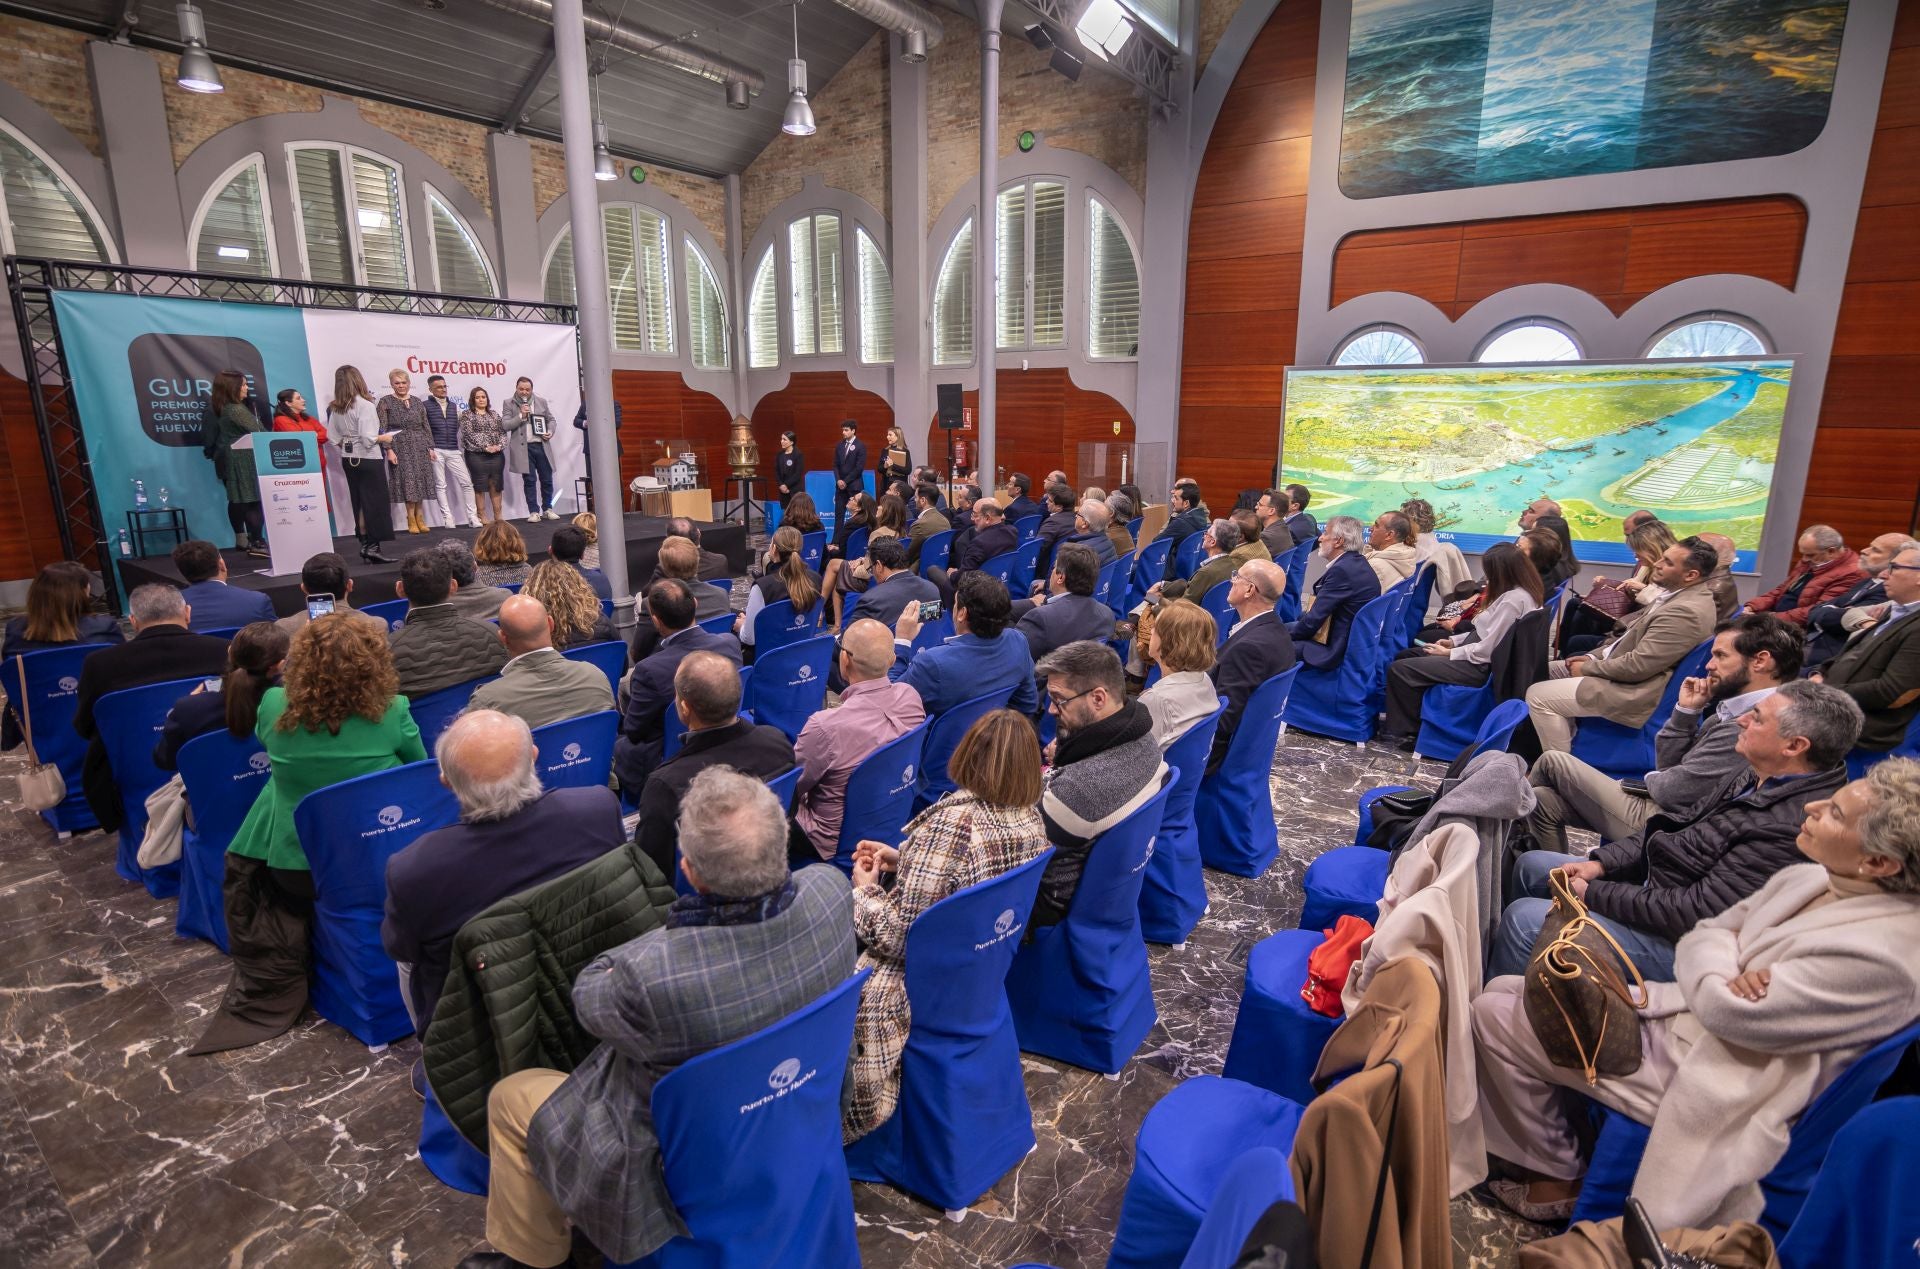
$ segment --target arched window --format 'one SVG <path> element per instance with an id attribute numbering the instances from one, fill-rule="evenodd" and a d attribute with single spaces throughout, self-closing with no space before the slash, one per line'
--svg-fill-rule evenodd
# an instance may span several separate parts
<path id="1" fill-rule="evenodd" d="M 1138 355 L 1140 315 L 1138 265 L 1131 243 L 1119 219 L 1099 197 L 1089 195 L 1089 357 L 1131 358 Z"/>
<path id="2" fill-rule="evenodd" d="M 958 229 L 941 264 L 934 293 L 932 317 L 933 364 L 937 366 L 969 365 L 974 359 L 974 222 L 970 217 Z"/>
<path id="3" fill-rule="evenodd" d="M 842 249 L 839 215 L 822 211 L 801 217 L 789 223 L 789 293 L 792 351 L 795 355 L 838 354 L 844 352 L 841 267 Z"/>
<path id="4" fill-rule="evenodd" d="M 195 219 L 191 238 L 197 271 L 260 278 L 278 276 L 269 209 L 265 197 L 264 157 L 258 153 L 248 156 L 208 193 Z M 244 283 L 202 283 L 202 293 L 217 297 L 264 301 L 272 299 L 270 286 Z"/>
<path id="5" fill-rule="evenodd" d="M 1357 330 L 1343 342 L 1332 361 L 1335 366 L 1368 366 L 1423 363 L 1425 359 L 1422 349 L 1409 335 L 1394 326 L 1376 325 Z"/>
<path id="6" fill-rule="evenodd" d="M 108 262 L 112 256 L 97 217 L 75 187 L 57 171 L 52 162 L 11 129 L 0 124 L 0 244 L 6 253 L 29 257 L 97 262 Z"/>
<path id="7" fill-rule="evenodd" d="M 674 351 L 672 285 L 669 258 L 670 231 L 666 216 L 650 208 L 631 204 L 607 204 L 600 209 L 614 347 L 619 350 L 670 356 Z M 570 226 L 563 230 L 549 254 L 543 294 L 549 303 L 575 303 L 577 296 Z"/>
<path id="8" fill-rule="evenodd" d="M 300 143 L 288 147 L 298 214 L 297 226 L 304 276 L 312 281 L 407 289 L 410 276 L 400 167 L 388 159 L 348 146 L 329 143 Z"/>
<path id="9" fill-rule="evenodd" d="M 749 367 L 759 369 L 776 367 L 779 363 L 778 303 L 774 247 L 769 244 L 756 267 L 748 298 L 748 353 Z"/>
<path id="10" fill-rule="evenodd" d="M 1656 339 L 1646 355 L 1651 358 L 1754 357 L 1766 355 L 1768 348 L 1758 332 L 1738 319 L 1716 316 L 1703 316 L 1688 319 L 1670 328 Z"/>
<path id="11" fill-rule="evenodd" d="M 448 294 L 486 296 L 497 295 L 497 290 L 489 263 L 476 235 L 446 200 L 429 185 L 425 191 L 433 249 L 434 290 Z"/>
<path id="12" fill-rule="evenodd" d="M 544 274 L 543 298 L 547 303 L 572 305 L 577 303 L 570 228 L 563 228 L 550 250 Z"/>
<path id="13" fill-rule="evenodd" d="M 1526 319 L 1503 328 L 1482 346 L 1475 358 L 1478 362 L 1515 363 L 1580 360 L 1581 350 L 1570 332 L 1563 327 L 1540 319 Z"/>
<path id="14" fill-rule="evenodd" d="M 996 235 L 998 286 L 996 301 L 996 344 L 1003 349 L 1058 347 L 1065 344 L 1064 303 L 1065 289 L 1066 185 L 1058 180 L 1036 179 L 1001 190 L 997 200 Z"/>
<path id="15" fill-rule="evenodd" d="M 687 289 L 689 346 L 695 368 L 709 370 L 725 369 L 729 363 L 727 321 L 722 293 L 709 261 L 690 235 L 683 237 L 684 267 Z"/>
<path id="16" fill-rule="evenodd" d="M 894 359 L 893 327 L 894 315 L 890 271 L 884 255 L 864 228 L 856 227 L 857 269 L 860 310 L 860 361 L 869 364 L 891 363 Z"/>

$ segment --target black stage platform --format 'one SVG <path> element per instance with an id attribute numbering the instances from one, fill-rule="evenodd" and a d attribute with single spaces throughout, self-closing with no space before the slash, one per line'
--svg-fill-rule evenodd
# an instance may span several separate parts
<path id="1" fill-rule="evenodd" d="M 409 551 L 457 537 L 472 542 L 479 532 L 477 527 L 432 529 L 428 534 L 400 533 L 380 550 L 394 562 L 368 565 L 360 559 L 358 540 L 351 537 L 334 539 L 334 549 L 345 559 L 355 586 L 354 599 L 358 607 L 394 598 L 402 557 Z M 280 616 L 290 615 L 304 607 L 297 573 L 275 578 L 258 571 L 269 566 L 268 560 L 236 550 L 225 550 L 231 585 L 267 593 Z M 630 578 L 645 579 L 652 575 L 667 521 L 665 517 L 630 514 L 624 516 Z M 738 524 L 700 522 L 702 548 L 725 556 L 734 575 L 745 573 L 748 551 L 745 528 Z M 185 585 L 169 554 L 117 560 L 122 586 L 127 594 L 136 586 L 158 582 Z M 552 532 L 571 523 L 569 517 L 533 524 L 521 519 L 513 522 L 526 540 L 531 563 L 545 559 Z"/>

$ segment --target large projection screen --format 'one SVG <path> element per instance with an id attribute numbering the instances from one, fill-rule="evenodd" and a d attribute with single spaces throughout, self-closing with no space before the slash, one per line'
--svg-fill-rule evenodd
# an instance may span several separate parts
<path id="1" fill-rule="evenodd" d="M 1793 366 L 1790 357 L 1743 360 L 1666 360 L 1625 363 L 1569 362 L 1471 366 L 1289 367 L 1281 444 L 1283 481 L 1308 485 L 1318 518 L 1349 513 L 1365 521 L 1416 496 L 1435 505 L 1438 535 L 1471 552 L 1514 537 L 1520 513 L 1536 498 L 1548 496 L 1563 505 L 1582 563 L 1628 563 L 1632 559 L 1620 535 L 1621 520 L 1635 508 L 1651 509 L 1680 536 L 1709 531 L 1727 534 L 1739 546 L 1735 571 L 1753 572 L 1765 522 Z"/>

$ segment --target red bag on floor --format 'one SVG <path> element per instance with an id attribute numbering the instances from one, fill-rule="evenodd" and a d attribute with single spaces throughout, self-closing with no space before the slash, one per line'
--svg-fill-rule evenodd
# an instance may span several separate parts
<path id="1" fill-rule="evenodd" d="M 1372 924 L 1359 916 L 1343 915 L 1338 919 L 1334 928 L 1323 932 L 1326 939 L 1309 954 L 1308 977 L 1301 991 L 1302 997 L 1314 1012 L 1330 1017 L 1341 1017 L 1344 1012 L 1341 996 L 1351 969 L 1360 957 L 1361 944 L 1374 932 Z"/>

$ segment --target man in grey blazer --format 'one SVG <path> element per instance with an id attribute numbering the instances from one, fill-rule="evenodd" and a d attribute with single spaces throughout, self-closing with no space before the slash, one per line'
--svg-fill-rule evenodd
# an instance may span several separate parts
<path id="1" fill-rule="evenodd" d="M 658 1077 L 692 1058 L 769 1026 L 817 999 L 852 973 L 856 953 L 849 884 L 837 868 L 811 867 L 789 874 L 785 811 L 762 781 L 718 766 L 700 773 L 687 790 L 679 815 L 680 866 L 696 893 L 677 901 L 667 923 L 591 962 L 574 983 L 573 1002 L 580 1024 L 602 1042 L 571 1075 L 541 1067 L 515 1072 L 493 1086 L 488 1105 L 491 1171 L 486 1237 L 497 1251 L 475 1253 L 462 1262 L 463 1269 L 511 1269 L 512 1265 L 555 1266 L 568 1260 L 571 1222 L 612 1262 L 635 1261 L 686 1230 L 667 1189 L 649 1105 Z"/>
<path id="2" fill-rule="evenodd" d="M 541 601 L 525 595 L 511 595 L 500 608 L 499 637 L 509 656 L 498 677 L 476 689 L 467 710 L 491 709 L 523 719 L 530 728 L 615 708 L 612 687 L 604 672 L 596 665 L 569 659 L 552 647 L 552 619 Z"/>

